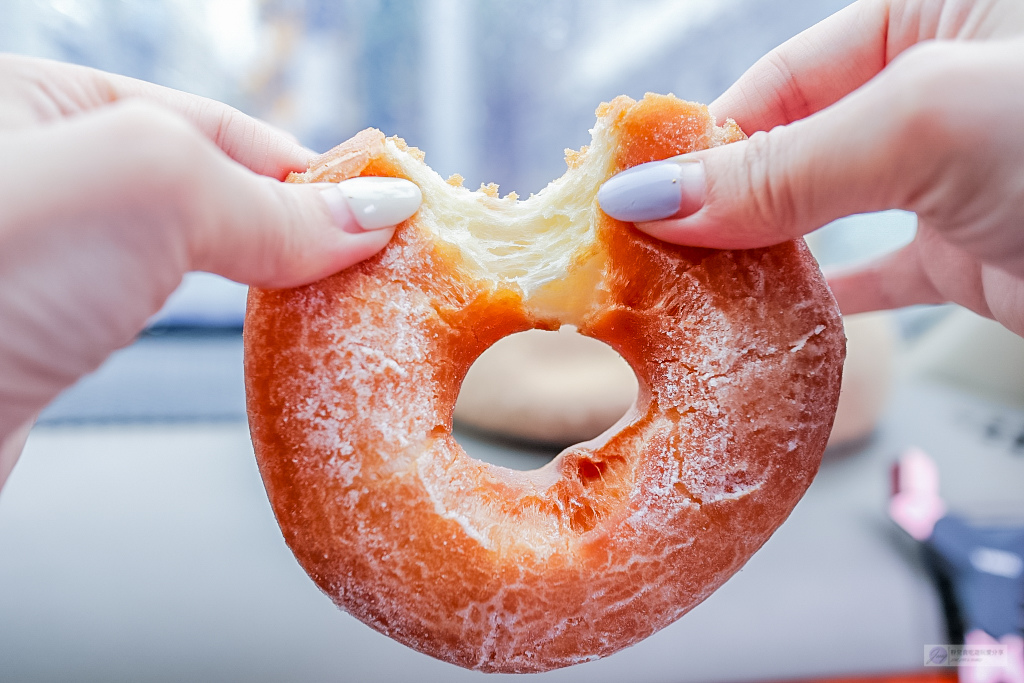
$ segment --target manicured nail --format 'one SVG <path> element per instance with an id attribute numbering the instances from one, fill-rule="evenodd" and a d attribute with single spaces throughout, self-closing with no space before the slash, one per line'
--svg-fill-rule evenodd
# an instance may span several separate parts
<path id="1" fill-rule="evenodd" d="M 631 222 L 654 221 L 673 217 L 680 218 L 697 212 L 705 202 L 706 182 L 703 162 L 684 155 L 660 161 L 645 163 L 621 172 L 604 183 L 598 193 L 598 201 L 602 210 L 610 216 L 619 220 Z"/>
<path id="2" fill-rule="evenodd" d="M 405 179 L 380 177 L 357 177 L 324 187 L 321 192 L 337 224 L 347 232 L 360 232 L 378 230 L 396 225 L 410 217 L 418 210 L 422 200 L 421 192 L 417 185 Z"/>

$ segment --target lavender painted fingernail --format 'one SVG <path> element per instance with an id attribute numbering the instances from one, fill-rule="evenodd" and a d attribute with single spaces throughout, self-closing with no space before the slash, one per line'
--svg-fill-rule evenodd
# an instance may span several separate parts
<path id="1" fill-rule="evenodd" d="M 603 211 L 612 217 L 622 221 L 637 222 L 653 221 L 673 217 L 685 217 L 699 210 L 704 204 L 706 189 L 703 161 L 682 156 L 639 165 L 616 175 L 603 184 L 598 193 L 598 201 Z"/>

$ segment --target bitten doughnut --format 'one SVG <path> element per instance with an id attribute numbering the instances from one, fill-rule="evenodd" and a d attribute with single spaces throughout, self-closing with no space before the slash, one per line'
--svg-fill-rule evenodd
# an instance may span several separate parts
<path id="1" fill-rule="evenodd" d="M 375 629 L 417 650 L 461 666 L 487 671 L 538 672 L 607 656 L 665 627 L 703 600 L 743 565 L 790 513 L 816 473 L 836 408 L 845 347 L 837 307 L 802 240 L 750 251 L 718 251 L 665 245 L 602 213 L 595 199 L 599 184 L 617 172 L 641 163 L 743 138 L 733 121 L 718 127 L 705 107 L 651 94 L 638 103 L 624 96 L 600 107 L 590 149 L 567 153 L 568 172 L 525 202 L 489 186 L 472 193 L 455 177 L 445 182 L 425 165 L 420 152 L 370 129 L 319 158 L 292 182 L 338 181 L 358 174 L 407 177 L 423 191 L 423 205 L 378 256 L 309 286 L 286 290 L 250 290 L 245 327 L 245 373 L 251 436 L 266 489 L 287 543 L 308 574 L 336 604 Z M 634 368 L 640 387 L 638 400 L 626 417 L 598 439 L 571 447 L 538 471 L 516 472 L 469 458 L 451 435 L 452 408 L 469 365 L 490 345 L 513 332 L 570 326 L 613 347 Z"/>

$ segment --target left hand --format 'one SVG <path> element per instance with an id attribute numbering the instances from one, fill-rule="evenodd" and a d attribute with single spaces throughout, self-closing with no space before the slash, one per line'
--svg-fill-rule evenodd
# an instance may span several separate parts
<path id="1" fill-rule="evenodd" d="M 385 246 L 394 231 L 391 225 L 371 225 L 353 213 L 339 185 L 281 183 L 290 171 L 304 171 L 313 155 L 284 134 L 221 103 L 84 67 L 0 54 L 0 374 L 0 450 L 12 451 L 13 434 L 67 386 L 97 367 L 113 351 L 131 342 L 189 270 L 205 270 L 261 287 L 289 287 L 311 282 L 367 258 Z M 408 188 L 401 207 L 408 213 L 383 212 L 398 222 L 418 208 L 418 188 L 400 179 Z M 12 463 L 0 463 L 0 484 Z"/>

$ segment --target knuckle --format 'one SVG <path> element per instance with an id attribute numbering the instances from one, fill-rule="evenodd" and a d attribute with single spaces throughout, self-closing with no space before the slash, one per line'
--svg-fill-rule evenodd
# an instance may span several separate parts
<path id="1" fill-rule="evenodd" d="M 794 74 L 798 72 L 791 63 L 788 50 L 776 49 L 766 55 L 765 64 L 773 73 L 772 83 L 778 86 L 769 91 L 775 107 L 779 110 L 786 121 L 793 121 L 805 118 L 813 112 L 809 99 Z"/>
<path id="2" fill-rule="evenodd" d="M 911 145 L 918 154 L 923 149 L 947 149 L 968 142 L 979 123 L 972 109 L 972 99 L 964 96 L 970 89 L 972 80 L 977 77 L 969 63 L 964 58 L 960 46 L 932 41 L 916 45 L 904 52 L 891 64 L 887 89 L 890 95 L 891 143 L 896 149 L 905 150 Z"/>
<path id="3" fill-rule="evenodd" d="M 257 128 L 256 121 L 234 108 L 224 106 L 215 112 L 216 130 L 213 138 L 215 142 L 229 154 L 233 156 L 237 154 L 240 149 L 252 148 L 257 137 Z"/>
<path id="4" fill-rule="evenodd" d="M 788 174 L 779 162 L 779 154 L 778 135 L 772 132 L 758 132 L 749 138 L 744 154 L 743 163 L 744 173 L 743 184 L 748 194 L 751 215 L 747 217 L 757 225 L 771 228 L 773 232 L 782 230 L 789 234 L 789 228 L 794 225 L 796 214 L 796 204 L 793 190 Z"/>
<path id="5" fill-rule="evenodd" d="M 987 48 L 965 43 L 931 41 L 917 45 L 901 54 L 883 74 L 879 84 L 886 111 L 880 114 L 882 143 L 889 152 L 896 168 L 890 172 L 899 178 L 892 186 L 897 204 L 924 214 L 942 213 L 946 219 L 977 206 L 954 193 L 935 191 L 940 184 L 953 183 L 947 187 L 963 188 L 979 184 L 981 176 L 980 169 L 990 164 L 991 155 L 983 161 L 979 151 L 995 149 L 1000 143 L 992 123 L 1005 104 L 992 90 L 992 65 Z M 971 160 L 970 163 L 950 163 L 954 160 Z"/>

